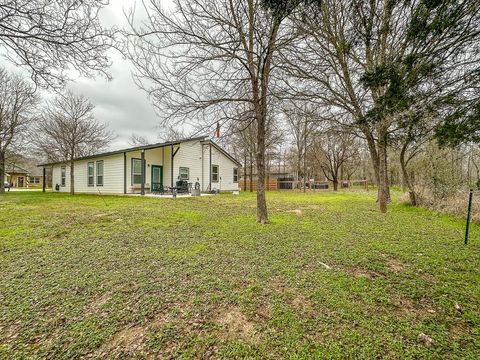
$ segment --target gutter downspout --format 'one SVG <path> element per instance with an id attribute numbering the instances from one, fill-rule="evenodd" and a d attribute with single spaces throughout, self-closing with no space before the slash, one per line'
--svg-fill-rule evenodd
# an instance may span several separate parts
<path id="1" fill-rule="evenodd" d="M 212 146 L 210 141 L 209 146 L 209 189 L 211 192 L 212 188 Z"/>
<path id="2" fill-rule="evenodd" d="M 203 189 L 204 171 L 204 164 L 203 160 L 204 150 L 204 144 L 201 143 L 201 175 L 201 191 L 205 191 Z"/>
<path id="3" fill-rule="evenodd" d="M 141 195 L 145 195 L 145 149 L 142 149 L 141 152 L 141 191 Z"/>
<path id="4" fill-rule="evenodd" d="M 173 169 L 174 163 L 174 158 L 173 145 L 171 145 L 171 187 L 174 187 L 174 182 L 173 177 L 174 173 Z"/>

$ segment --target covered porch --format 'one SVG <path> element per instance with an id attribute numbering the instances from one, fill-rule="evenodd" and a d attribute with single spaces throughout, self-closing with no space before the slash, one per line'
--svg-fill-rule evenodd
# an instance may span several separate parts
<path id="1" fill-rule="evenodd" d="M 191 193 L 196 183 L 200 184 L 203 175 L 202 158 L 202 147 L 198 141 L 194 142 L 183 142 L 153 145 L 137 150 L 124 153 L 124 194 L 133 194 L 163 196 L 171 196 L 174 191 L 177 195 Z"/>

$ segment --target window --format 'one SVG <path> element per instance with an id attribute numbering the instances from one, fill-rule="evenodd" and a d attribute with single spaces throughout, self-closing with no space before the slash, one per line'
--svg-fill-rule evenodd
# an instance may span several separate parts
<path id="1" fill-rule="evenodd" d="M 87 181 L 88 186 L 94 186 L 94 164 L 93 162 L 89 162 L 87 165 L 87 173 L 88 183 Z"/>
<path id="2" fill-rule="evenodd" d="M 142 159 L 132 158 L 132 183 L 133 185 L 142 183 Z"/>
<path id="3" fill-rule="evenodd" d="M 30 176 L 29 179 L 29 183 L 32 184 L 39 184 L 40 182 L 40 177 L 36 176 Z"/>
<path id="4" fill-rule="evenodd" d="M 62 166 L 61 169 L 61 186 L 64 187 L 66 186 L 66 166 Z"/>
<path id="5" fill-rule="evenodd" d="M 189 168 L 185 167 L 180 167 L 179 170 L 179 179 L 182 180 L 188 180 L 189 178 Z"/>
<path id="6" fill-rule="evenodd" d="M 219 166 L 217 165 L 212 165 L 212 182 L 218 182 L 219 180 Z"/>
<path id="7" fill-rule="evenodd" d="M 104 164 L 103 160 L 96 162 L 96 185 L 99 186 L 103 186 L 104 170 Z"/>
<path id="8" fill-rule="evenodd" d="M 235 168 L 233 170 L 233 182 L 236 183 L 238 182 L 238 170 L 239 169 Z"/>

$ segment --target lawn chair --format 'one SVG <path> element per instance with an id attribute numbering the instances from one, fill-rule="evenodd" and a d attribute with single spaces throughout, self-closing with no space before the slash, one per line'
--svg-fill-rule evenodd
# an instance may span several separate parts
<path id="1" fill-rule="evenodd" d="M 189 186 L 187 181 L 183 180 L 180 180 L 176 182 L 176 185 L 177 193 L 189 193 Z"/>
<path id="2" fill-rule="evenodd" d="M 161 183 L 152 183 L 152 188 L 151 192 L 154 194 L 163 194 L 165 192 L 165 188 L 163 187 Z"/>

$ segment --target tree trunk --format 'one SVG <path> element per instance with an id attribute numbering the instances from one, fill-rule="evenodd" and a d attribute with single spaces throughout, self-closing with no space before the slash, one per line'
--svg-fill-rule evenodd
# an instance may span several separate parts
<path id="1" fill-rule="evenodd" d="M 407 170 L 407 164 L 405 159 L 405 155 L 408 144 L 407 141 L 402 147 L 400 154 L 400 162 L 403 178 L 403 182 L 406 186 L 408 188 L 410 200 L 410 204 L 414 206 L 417 206 L 417 198 L 413 184 Z"/>
<path id="2" fill-rule="evenodd" d="M 253 192 L 253 160 L 251 152 L 250 155 L 250 173 L 249 178 L 250 182 L 249 187 L 250 192 Z"/>
<path id="3" fill-rule="evenodd" d="M 380 211 L 383 213 L 387 213 L 387 205 L 390 200 L 388 180 L 387 165 L 387 133 L 382 133 L 384 134 L 379 134 L 378 145 L 379 172 L 379 178 L 378 199 Z"/>
<path id="4" fill-rule="evenodd" d="M 266 203 L 265 190 L 265 116 L 265 112 L 261 112 L 264 113 L 257 120 L 257 151 L 256 155 L 257 175 L 257 222 L 264 224 L 268 223 L 268 216 Z"/>
<path id="5" fill-rule="evenodd" d="M 74 162 L 72 159 L 70 162 L 70 195 L 74 195 L 75 194 L 74 187 Z"/>
<path id="6" fill-rule="evenodd" d="M 245 151 L 244 156 L 244 163 L 243 176 L 244 174 L 243 181 L 243 190 L 245 193 L 246 189 L 246 185 L 247 177 L 246 171 L 247 173 L 247 154 Z"/>
<path id="7" fill-rule="evenodd" d="M 333 189 L 334 191 L 338 191 L 338 179 L 335 178 L 333 181 Z"/>
<path id="8" fill-rule="evenodd" d="M 3 152 L 0 152 L 0 193 L 4 193 L 5 191 L 5 183 L 4 185 L 5 179 L 5 152 L 1 151 Z"/>
<path id="9" fill-rule="evenodd" d="M 307 170 L 306 166 L 307 146 L 307 127 L 308 125 L 306 121 L 304 131 L 304 143 L 303 150 L 304 148 L 303 159 L 303 173 L 304 177 L 303 186 L 303 191 L 306 192 L 306 184 L 309 179 L 308 178 Z"/>
<path id="10" fill-rule="evenodd" d="M 377 148 L 375 144 L 375 141 L 373 137 L 370 133 L 365 130 L 362 129 L 365 136 L 366 136 L 367 142 L 368 147 L 371 159 L 374 172 L 375 179 L 377 186 L 377 188 L 380 188 L 379 173 L 379 157 L 377 152 Z"/>

